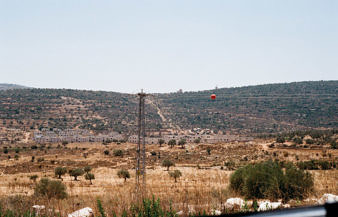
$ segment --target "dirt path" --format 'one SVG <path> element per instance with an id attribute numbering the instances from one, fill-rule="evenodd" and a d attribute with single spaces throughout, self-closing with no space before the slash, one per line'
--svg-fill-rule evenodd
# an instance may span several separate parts
<path id="1" fill-rule="evenodd" d="M 157 110 L 157 113 L 160 117 L 163 123 L 165 123 L 169 125 L 169 128 L 174 129 L 181 130 L 181 128 L 179 126 L 172 123 L 171 119 L 168 119 L 166 118 L 161 110 L 153 100 L 149 98 L 146 99 L 146 103 L 147 103 L 151 105 Z"/>

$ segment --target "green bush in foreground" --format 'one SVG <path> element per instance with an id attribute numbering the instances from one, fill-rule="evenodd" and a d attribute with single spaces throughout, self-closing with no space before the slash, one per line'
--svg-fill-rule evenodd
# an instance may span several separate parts
<path id="1" fill-rule="evenodd" d="M 46 197 L 49 199 L 55 198 L 58 199 L 63 199 L 67 197 L 66 188 L 66 187 L 61 181 L 51 180 L 47 178 L 42 178 L 39 182 L 35 187 L 34 192 L 36 196 L 41 196 Z"/>
<path id="2" fill-rule="evenodd" d="M 171 204 L 169 204 L 169 210 L 165 209 L 162 207 L 159 199 L 155 200 L 154 196 L 152 199 L 143 199 L 143 201 L 139 204 L 132 204 L 130 208 L 126 210 L 125 210 L 121 213 L 121 217 L 133 216 L 142 217 L 174 217 L 178 216 L 176 213 L 176 211 L 172 209 Z M 97 205 L 99 214 L 98 216 L 102 217 L 106 217 L 107 215 L 100 199 L 97 199 Z M 116 217 L 117 216 L 115 212 L 113 210 L 112 216 Z"/>
<path id="3" fill-rule="evenodd" d="M 302 199 L 308 196 L 308 195 L 313 189 L 313 178 L 310 173 L 304 171 L 297 168 L 291 163 L 285 164 L 285 170 L 282 170 L 280 163 L 269 161 L 252 165 L 248 165 L 237 170 L 230 176 L 230 188 L 241 195 L 250 199 L 267 198 L 275 200 L 281 198 L 285 201 L 292 199 Z"/>

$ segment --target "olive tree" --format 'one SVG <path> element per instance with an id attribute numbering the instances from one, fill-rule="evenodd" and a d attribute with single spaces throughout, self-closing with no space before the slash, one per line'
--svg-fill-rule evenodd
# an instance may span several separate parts
<path id="1" fill-rule="evenodd" d="M 85 178 L 86 180 L 90 180 L 90 184 L 92 184 L 92 180 L 96 179 L 95 178 L 94 174 L 90 173 L 86 173 Z"/>
<path id="2" fill-rule="evenodd" d="M 129 174 L 128 170 L 122 169 L 120 170 L 119 170 L 117 174 L 119 178 L 124 178 L 125 183 L 126 181 L 126 180 L 130 178 L 130 172 Z"/>
<path id="3" fill-rule="evenodd" d="M 159 139 L 158 144 L 159 142 L 160 147 L 162 147 L 162 145 L 166 142 L 162 139 Z"/>
<path id="4" fill-rule="evenodd" d="M 78 180 L 77 178 L 78 176 L 82 176 L 84 174 L 84 170 L 80 168 L 75 168 L 77 169 L 71 170 L 69 171 L 69 175 L 74 177 L 75 182 L 76 181 Z"/>
<path id="5" fill-rule="evenodd" d="M 162 166 L 165 167 L 167 167 L 167 171 L 169 171 L 169 169 L 171 166 L 175 166 L 175 163 L 169 160 L 170 159 L 166 159 L 162 162 Z"/>
<path id="6" fill-rule="evenodd" d="M 56 176 L 60 179 L 62 179 L 62 177 L 61 176 L 67 173 L 67 169 L 64 167 L 56 167 L 54 171 L 55 175 Z"/>
<path id="7" fill-rule="evenodd" d="M 175 182 L 177 182 L 177 178 L 181 177 L 182 175 L 181 171 L 177 170 L 173 170 L 175 171 L 170 171 L 169 173 L 170 177 L 174 178 Z"/>
<path id="8" fill-rule="evenodd" d="M 93 169 L 89 166 L 85 166 L 84 169 L 83 169 L 86 174 L 87 174 Z"/>
<path id="9" fill-rule="evenodd" d="M 186 145 L 186 140 L 185 139 L 181 139 L 180 141 L 179 139 L 178 145 L 180 145 L 183 150 L 184 148 L 185 143 Z"/>
<path id="10" fill-rule="evenodd" d="M 175 146 L 176 144 L 176 140 L 174 139 L 170 139 L 172 140 L 169 140 L 168 144 L 171 148 Z"/>

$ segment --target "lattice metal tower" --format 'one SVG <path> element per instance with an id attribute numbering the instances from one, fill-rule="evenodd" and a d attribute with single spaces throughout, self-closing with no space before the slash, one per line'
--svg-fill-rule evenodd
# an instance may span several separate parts
<path id="1" fill-rule="evenodd" d="M 146 162 L 145 141 L 146 134 L 145 127 L 145 97 L 148 95 L 144 93 L 142 89 L 141 93 L 138 93 L 139 99 L 138 123 L 138 142 L 137 147 L 136 168 L 136 189 L 138 197 L 141 196 L 139 195 L 145 196 L 146 188 Z"/>

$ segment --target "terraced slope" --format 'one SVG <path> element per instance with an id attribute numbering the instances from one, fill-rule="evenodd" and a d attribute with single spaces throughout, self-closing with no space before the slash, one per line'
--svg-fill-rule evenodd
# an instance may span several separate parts
<path id="1" fill-rule="evenodd" d="M 166 128 L 189 129 L 194 127 L 207 128 L 235 133 L 247 134 L 266 133 L 311 128 L 338 128 L 338 81 L 316 81 L 314 82 L 300 82 L 281 84 L 273 84 L 233 88 L 226 88 L 206 91 L 164 94 L 155 94 L 147 99 L 147 121 L 149 130 L 156 130 Z M 135 132 L 137 121 L 136 117 L 137 109 L 137 96 L 128 94 L 110 92 L 56 89 L 15 89 L 0 91 L 0 126 L 30 129 L 45 127 L 72 128 L 76 127 L 90 129 L 98 132 L 102 131 L 111 130 L 126 132 Z M 217 96 L 216 100 L 212 101 L 209 96 L 214 92 Z"/>
<path id="2" fill-rule="evenodd" d="M 183 128 L 197 127 L 253 133 L 277 132 L 294 129 L 307 128 L 338 128 L 338 81 L 317 81 L 315 82 L 299 82 L 283 84 L 273 84 L 233 88 L 227 88 L 207 91 L 169 94 L 161 95 L 159 97 L 163 106 L 163 113 L 174 122 L 179 124 Z M 214 93 L 218 96 L 215 101 L 210 100 L 210 94 Z"/>

